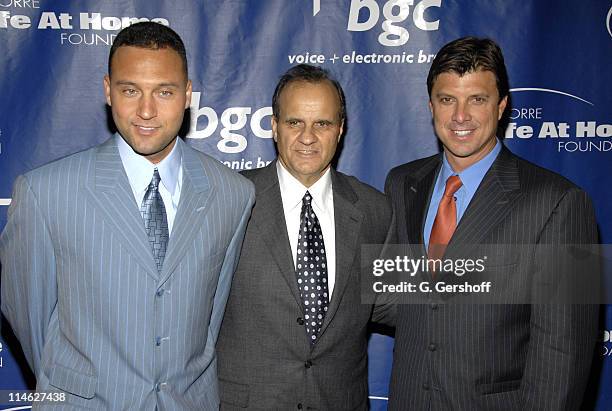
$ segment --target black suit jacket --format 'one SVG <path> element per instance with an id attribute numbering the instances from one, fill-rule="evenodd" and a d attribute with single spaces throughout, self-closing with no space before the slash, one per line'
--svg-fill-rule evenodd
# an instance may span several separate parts
<path id="1" fill-rule="evenodd" d="M 596 340 L 598 305 L 463 304 L 431 304 L 399 305 L 389 406 L 389 410 L 577 410 L 581 403 Z M 519 158 L 504 147 L 484 178 L 462 218 L 447 248 L 447 256 L 463 244 L 593 244 L 597 242 L 596 224 L 592 207 L 585 193 L 562 177 Z M 413 244 L 423 252 L 423 229 L 430 198 L 441 163 L 441 154 L 396 167 L 387 176 L 386 193 L 391 197 L 396 216 L 399 242 Z M 534 269 L 520 258 L 508 266 L 506 274 Z"/>
<path id="2" fill-rule="evenodd" d="M 336 236 L 336 280 L 329 308 L 317 343 L 312 348 L 305 332 L 302 304 L 299 294 L 285 221 L 275 161 L 265 168 L 244 172 L 256 186 L 256 201 L 249 223 L 238 266 L 235 273 L 225 315 L 217 345 L 222 410 L 284 410 L 297 409 L 328 410 L 366 410 L 368 405 L 367 359 L 368 321 L 388 322 L 393 319 L 394 306 L 387 304 L 362 304 L 360 282 L 361 244 L 384 244 L 391 224 L 391 206 L 383 194 L 353 178 L 332 170 L 332 183 Z"/>

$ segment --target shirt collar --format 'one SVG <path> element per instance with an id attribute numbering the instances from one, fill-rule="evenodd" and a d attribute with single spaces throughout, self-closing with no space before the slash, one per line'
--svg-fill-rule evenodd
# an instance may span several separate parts
<path id="1" fill-rule="evenodd" d="M 447 159 L 446 152 L 443 156 L 443 164 L 441 172 L 442 182 L 446 182 L 447 178 L 453 175 L 458 175 L 468 193 L 475 193 L 486 173 L 490 168 L 501 150 L 501 144 L 497 138 L 496 140 L 496 144 L 491 152 L 477 162 L 458 173 L 454 172 Z"/>
<path id="2" fill-rule="evenodd" d="M 331 167 L 327 169 L 325 173 L 310 187 L 306 187 L 289 172 L 282 164 L 279 159 L 276 163 L 277 172 L 283 205 L 289 208 L 285 211 L 289 211 L 297 207 L 301 207 L 303 197 L 307 191 L 311 194 L 313 205 L 325 211 L 329 211 L 330 205 L 329 200 L 332 196 Z"/>
<path id="3" fill-rule="evenodd" d="M 136 192 L 144 192 L 150 183 L 153 175 L 153 170 L 157 168 L 161 179 L 161 183 L 173 197 L 177 186 L 179 173 L 182 161 L 182 146 L 183 142 L 178 137 L 171 152 L 163 160 L 156 164 L 152 163 L 143 156 L 136 153 L 117 132 L 115 137 L 119 153 L 130 184 Z"/>

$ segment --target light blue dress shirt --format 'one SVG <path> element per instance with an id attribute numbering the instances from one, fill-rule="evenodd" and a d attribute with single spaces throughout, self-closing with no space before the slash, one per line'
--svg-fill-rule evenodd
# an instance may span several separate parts
<path id="1" fill-rule="evenodd" d="M 135 198 L 136 205 L 140 208 L 147 189 L 153 175 L 154 168 L 157 168 L 160 175 L 160 179 L 159 192 L 164 203 L 167 218 L 169 234 L 171 235 L 180 197 L 183 176 L 182 163 L 182 145 L 185 143 L 179 138 L 176 139 L 176 143 L 170 153 L 157 164 L 153 164 L 143 156 L 136 153 L 117 132 L 115 136 L 120 157 L 126 173 Z"/>
<path id="2" fill-rule="evenodd" d="M 498 139 L 492 151 L 479 161 L 469 167 L 458 173 L 453 170 L 448 161 L 445 152 L 443 155 L 443 160 L 442 167 L 437 177 L 431 199 L 426 218 L 423 235 L 425 246 L 428 250 L 430 235 L 437 212 L 438 206 L 445 190 L 446 182 L 449 177 L 454 175 L 458 175 L 463 184 L 456 193 L 457 225 L 459 223 L 484 176 L 494 162 L 502 148 L 501 144 Z"/>

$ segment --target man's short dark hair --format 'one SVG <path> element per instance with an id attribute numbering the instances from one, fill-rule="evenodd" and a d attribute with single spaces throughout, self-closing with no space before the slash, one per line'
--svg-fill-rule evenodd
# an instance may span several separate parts
<path id="1" fill-rule="evenodd" d="M 340 105 L 339 118 L 342 122 L 346 117 L 346 107 L 345 96 L 342 88 L 338 81 L 330 75 L 328 71 L 320 67 L 305 64 L 301 64 L 291 68 L 282 75 L 275 89 L 272 101 L 273 114 L 278 120 L 280 113 L 279 98 L 285 87 L 291 83 L 298 82 L 318 83 L 327 81 L 333 85 L 338 94 Z"/>
<path id="2" fill-rule="evenodd" d="M 464 37 L 453 41 L 443 46 L 434 59 L 427 78 L 427 85 L 430 98 L 434 82 L 439 75 L 446 72 L 453 72 L 461 76 L 467 73 L 478 71 L 491 71 L 495 77 L 500 100 L 509 95 L 509 85 L 506 67 L 504 61 L 501 49 L 495 42 L 486 38 Z"/>
<path id="3" fill-rule="evenodd" d="M 130 46 L 149 49 L 159 49 L 168 48 L 177 52 L 183 63 L 184 71 L 186 78 L 188 78 L 188 74 L 186 52 L 184 44 L 179 35 L 172 29 L 164 25 L 153 22 L 139 22 L 122 29 L 117 35 L 111 47 L 108 60 L 108 74 L 111 75 L 111 64 L 113 56 L 117 49 L 123 46 Z"/>

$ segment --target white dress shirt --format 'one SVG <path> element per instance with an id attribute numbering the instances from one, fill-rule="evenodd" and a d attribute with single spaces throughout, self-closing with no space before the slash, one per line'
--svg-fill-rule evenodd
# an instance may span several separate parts
<path id="1" fill-rule="evenodd" d="M 330 300 L 333 295 L 335 281 L 336 263 L 334 210 L 331 172 L 329 168 L 318 181 L 314 183 L 311 187 L 307 188 L 285 169 L 279 160 L 276 164 L 286 225 L 295 268 L 296 262 L 298 237 L 300 226 L 300 217 L 302 206 L 302 200 L 307 190 L 312 196 L 312 206 L 321 226 L 325 248 L 327 263 L 328 285 Z"/>
<path id="2" fill-rule="evenodd" d="M 174 221 L 179 202 L 182 184 L 183 173 L 182 166 L 182 146 L 183 142 L 178 137 L 171 152 L 163 160 L 156 164 L 152 163 L 143 156 L 136 153 L 123 139 L 118 133 L 115 137 L 123 166 L 126 173 L 137 205 L 139 209 L 142 203 L 144 196 L 153 176 L 154 169 L 157 168 L 161 179 L 159 189 L 166 211 L 169 233 L 171 235 Z"/>

